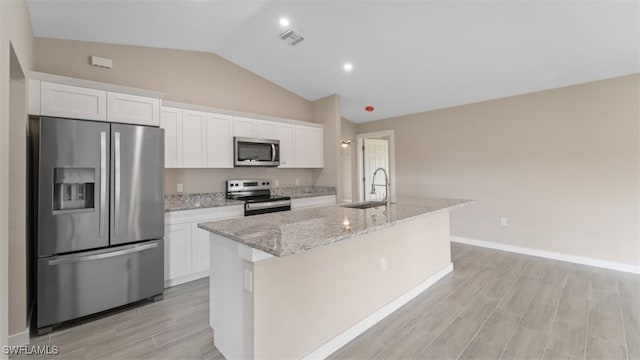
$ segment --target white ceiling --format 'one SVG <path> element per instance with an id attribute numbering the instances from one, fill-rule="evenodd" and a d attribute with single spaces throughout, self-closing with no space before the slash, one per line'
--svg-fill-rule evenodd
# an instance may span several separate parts
<path id="1" fill-rule="evenodd" d="M 311 101 L 335 93 L 342 97 L 342 115 L 356 123 L 470 103 L 640 72 L 640 9 L 638 1 L 390 1 L 196 1 L 174 0 L 139 1 L 107 0 L 30 0 L 28 4 L 36 36 L 213 52 Z M 277 22 L 282 15 L 291 19 L 291 27 L 305 36 L 306 40 L 294 47 L 278 38 L 283 29 Z M 347 61 L 352 62 L 355 69 L 346 74 L 341 67 Z M 377 108 L 372 114 L 364 111 L 366 104 Z"/>

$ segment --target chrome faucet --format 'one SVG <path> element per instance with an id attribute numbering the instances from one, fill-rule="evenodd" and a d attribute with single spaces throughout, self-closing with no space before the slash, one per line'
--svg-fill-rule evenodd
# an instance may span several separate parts
<path id="1" fill-rule="evenodd" d="M 386 204 L 387 208 L 390 204 L 390 196 L 389 198 L 390 185 L 389 178 L 387 172 L 384 168 L 379 168 L 374 171 L 372 179 L 371 191 L 371 195 L 376 194 L 376 187 L 379 186 L 385 186 L 385 196 L 383 200 Z M 378 172 L 378 171 L 382 171 L 384 173 L 385 179 L 385 183 L 383 184 L 375 184 L 375 178 Z"/>

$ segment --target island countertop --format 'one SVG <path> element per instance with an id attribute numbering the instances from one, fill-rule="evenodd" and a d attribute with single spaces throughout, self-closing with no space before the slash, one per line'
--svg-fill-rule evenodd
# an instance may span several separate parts
<path id="1" fill-rule="evenodd" d="M 366 209 L 345 208 L 339 205 L 295 210 L 241 218 L 202 223 L 198 227 L 278 257 L 291 255 L 311 250 L 317 247 L 327 245 L 360 235 L 384 229 L 417 218 L 461 206 L 471 202 L 470 200 L 456 199 L 405 197 L 400 197 L 387 208 L 384 206 Z"/>

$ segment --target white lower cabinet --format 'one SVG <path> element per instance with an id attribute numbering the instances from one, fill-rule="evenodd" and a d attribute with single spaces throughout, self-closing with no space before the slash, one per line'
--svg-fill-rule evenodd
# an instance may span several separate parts
<path id="1" fill-rule="evenodd" d="M 198 227 L 200 223 L 238 217 L 242 217 L 244 213 L 244 205 L 235 205 L 222 207 L 169 212 L 165 214 L 165 265 L 164 278 L 165 288 L 206 277 L 209 275 L 209 232 Z"/>
<path id="2" fill-rule="evenodd" d="M 191 271 L 191 225 L 188 223 L 184 224 L 177 224 L 165 226 L 165 262 L 164 271 L 165 281 L 182 277 L 188 275 Z"/>

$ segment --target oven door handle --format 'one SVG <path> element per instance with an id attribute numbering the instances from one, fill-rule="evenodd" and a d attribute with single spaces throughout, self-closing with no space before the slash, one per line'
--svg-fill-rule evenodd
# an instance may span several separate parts
<path id="1" fill-rule="evenodd" d="M 281 200 L 279 201 L 262 202 L 258 203 L 250 203 L 246 204 L 246 210 L 258 210 L 262 209 L 279 207 L 290 206 L 292 201 L 288 200 Z"/>

